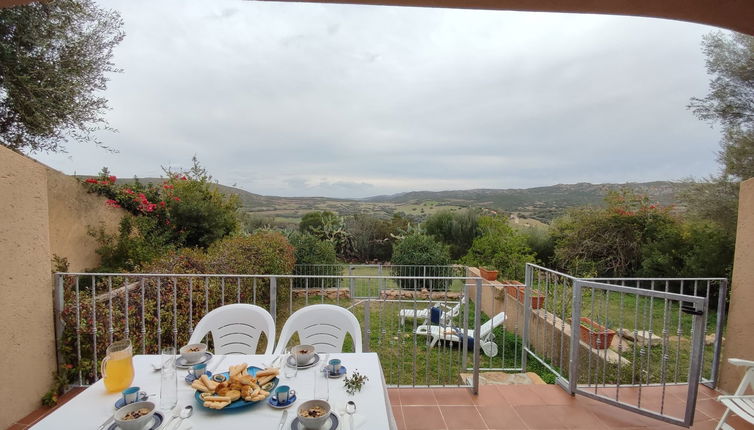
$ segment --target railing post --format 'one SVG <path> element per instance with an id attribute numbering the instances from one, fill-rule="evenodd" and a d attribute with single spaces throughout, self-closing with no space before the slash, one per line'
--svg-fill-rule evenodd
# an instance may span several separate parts
<path id="1" fill-rule="evenodd" d="M 572 395 L 576 393 L 578 378 L 578 358 L 580 346 L 580 335 L 579 331 L 582 300 L 581 287 L 582 289 L 581 281 L 577 280 L 573 280 L 572 314 L 569 359 L 568 391 Z"/>
<path id="2" fill-rule="evenodd" d="M 276 313 L 277 307 L 277 277 L 270 277 L 270 312 L 273 319 L 277 325 L 277 317 Z"/>
<path id="3" fill-rule="evenodd" d="M 381 297 L 381 295 L 384 290 L 385 286 L 385 281 L 382 277 L 383 275 L 382 271 L 383 267 L 382 263 L 378 263 L 378 276 L 380 277 L 378 283 L 379 292 L 378 293 L 378 297 Z"/>
<path id="4" fill-rule="evenodd" d="M 466 298 L 465 303 L 463 314 L 463 318 L 462 329 L 464 333 L 467 333 L 468 328 L 468 324 L 469 302 L 470 302 L 469 295 L 469 284 L 464 279 L 464 297 Z M 468 361 L 467 354 L 468 349 L 463 347 L 462 348 L 462 368 L 465 372 L 468 368 L 467 361 Z"/>
<path id="5" fill-rule="evenodd" d="M 718 293 L 717 316 L 715 334 L 715 339 L 713 357 L 711 369 L 712 389 L 717 387 L 721 350 L 725 316 L 726 312 L 725 305 L 726 307 L 728 284 L 728 280 L 725 279 L 721 281 Z M 710 318 L 707 314 L 705 317 Z"/>
<path id="6" fill-rule="evenodd" d="M 530 306 L 530 289 L 532 288 L 533 278 L 533 267 L 527 262 L 525 276 L 525 295 L 523 305 L 524 310 L 523 321 L 523 329 L 521 337 L 522 341 L 521 362 L 521 366 L 522 372 L 526 372 L 528 354 L 527 352 L 529 340 L 529 334 L 531 313 Z"/>
<path id="7" fill-rule="evenodd" d="M 64 306 L 64 276 L 60 273 L 54 273 L 54 316 L 55 332 L 56 354 L 57 363 L 58 367 L 63 364 L 62 345 L 62 341 L 64 329 L 64 322 L 62 318 L 62 313 Z"/>
<path id="8" fill-rule="evenodd" d="M 479 391 L 479 379 L 480 357 L 480 349 L 481 345 L 480 332 L 480 317 L 482 302 L 482 279 L 477 277 L 476 282 L 475 300 L 476 302 L 475 306 L 474 323 L 473 372 L 472 393 L 476 395 Z M 467 338 L 462 339 L 464 345 L 462 346 L 465 350 L 467 347 Z"/>
<path id="9" fill-rule="evenodd" d="M 352 300 L 355 298 L 355 279 L 351 276 L 353 276 L 353 266 L 349 264 L 349 278 L 350 276 L 349 283 L 349 293 Z"/>
<path id="10" fill-rule="evenodd" d="M 370 306 L 371 300 L 369 297 L 364 303 L 364 317 L 363 336 L 362 334 L 363 339 L 362 343 L 364 352 L 370 352 L 371 325 L 370 324 Z"/>
<path id="11" fill-rule="evenodd" d="M 704 327 L 706 316 L 697 314 L 693 316 L 692 335 L 692 343 L 691 360 L 688 378 L 688 388 L 684 421 L 685 425 L 689 426 L 693 423 L 698 392 L 698 385 L 700 381 L 702 368 L 704 339 Z M 708 308 L 708 299 L 703 297 L 704 302 L 701 305 L 696 303 L 694 307 L 697 312 L 702 312 Z"/>

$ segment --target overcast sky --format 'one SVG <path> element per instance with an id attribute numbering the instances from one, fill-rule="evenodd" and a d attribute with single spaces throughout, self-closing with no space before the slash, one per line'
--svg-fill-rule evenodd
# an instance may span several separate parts
<path id="1" fill-rule="evenodd" d="M 218 181 L 264 195 L 359 197 L 408 191 L 483 188 L 522 188 L 562 183 L 676 180 L 691 176 L 700 177 L 716 172 L 719 131 L 696 119 L 686 108 L 690 97 L 706 95 L 708 80 L 700 47 L 701 37 L 713 27 L 655 19 L 607 16 L 218 0 L 175 0 L 167 1 L 99 0 L 102 6 L 120 11 L 125 23 L 126 38 L 115 50 L 114 63 L 125 71 L 112 76 L 106 94 L 112 109 L 106 116 L 118 133 L 102 134 L 102 141 L 120 152 L 112 154 L 88 144 L 68 144 L 68 154 L 34 156 L 41 161 L 67 173 L 94 174 L 104 165 L 119 177 L 160 176 L 161 166 L 188 167 L 194 153 Z"/>

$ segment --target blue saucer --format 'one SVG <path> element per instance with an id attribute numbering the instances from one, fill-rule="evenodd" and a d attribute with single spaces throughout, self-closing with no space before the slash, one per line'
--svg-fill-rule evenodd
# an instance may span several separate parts
<path id="1" fill-rule="evenodd" d="M 186 383 L 190 384 L 194 381 L 198 379 L 199 379 L 192 374 L 194 373 L 189 372 L 187 376 L 185 378 Z M 212 373 L 208 371 L 204 373 L 209 377 L 213 376 L 212 375 Z"/>
<path id="2" fill-rule="evenodd" d="M 268 403 L 271 407 L 279 409 L 283 409 L 288 407 L 292 405 L 297 399 L 296 395 L 295 394 L 291 395 L 290 394 L 288 401 L 285 403 L 280 403 L 271 395 L 269 398 Z"/>
<path id="3" fill-rule="evenodd" d="M 124 399 L 121 396 L 115 403 L 115 408 L 118 409 L 122 408 L 122 407 L 126 406 Z M 148 399 L 148 396 L 145 392 L 144 395 L 139 397 L 136 401 L 144 401 Z"/>
<path id="4" fill-rule="evenodd" d="M 323 373 L 325 373 L 327 377 L 332 379 L 336 379 L 341 377 L 347 373 L 347 369 L 346 366 L 341 365 L 341 366 L 338 373 L 334 373 L 330 372 L 325 369 L 324 368 Z"/>

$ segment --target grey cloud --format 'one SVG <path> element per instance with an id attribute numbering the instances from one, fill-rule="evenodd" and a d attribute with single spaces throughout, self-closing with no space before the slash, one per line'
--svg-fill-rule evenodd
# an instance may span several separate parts
<path id="1" fill-rule="evenodd" d="M 159 176 L 161 164 L 188 165 L 194 153 L 218 180 L 261 194 L 357 197 L 422 189 L 524 187 L 574 182 L 622 182 L 705 176 L 714 171 L 718 132 L 697 120 L 684 108 L 691 96 L 704 96 L 707 83 L 699 42 L 707 27 L 678 22 L 622 17 L 264 2 L 175 0 L 147 3 L 118 0 L 102 0 L 101 4 L 122 11 L 128 36 L 116 50 L 115 63 L 126 71 L 112 78 L 107 94 L 113 109 L 107 116 L 120 133 L 103 135 L 104 142 L 121 150 L 119 154 L 107 154 L 91 146 L 70 144 L 68 155 L 40 155 L 40 160 L 67 172 L 93 173 L 106 164 L 119 176 Z"/>

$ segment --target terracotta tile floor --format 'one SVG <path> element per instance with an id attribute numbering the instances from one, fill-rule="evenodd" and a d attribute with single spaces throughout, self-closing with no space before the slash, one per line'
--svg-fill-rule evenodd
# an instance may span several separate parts
<path id="1" fill-rule="evenodd" d="M 681 429 L 676 426 L 648 418 L 580 396 L 571 397 L 556 385 L 482 385 L 478 396 L 472 396 L 468 389 L 448 388 L 422 389 L 389 389 L 389 395 L 399 430 L 556 430 L 560 429 L 575 430 L 618 429 L 623 430 L 658 429 Z M 713 430 L 724 409 L 714 398 L 719 394 L 701 385 L 693 430 Z M 55 408 L 40 408 L 17 422 L 6 430 L 25 430 Z M 666 396 L 665 407 L 670 410 L 680 410 L 684 403 L 682 397 L 683 391 L 682 387 L 676 391 L 670 390 Z M 734 417 L 727 421 L 737 430 L 754 430 L 754 426 Z M 60 404 L 64 404 L 82 390 L 77 389 L 62 396 Z M 652 393 L 643 392 L 642 399 L 652 399 Z"/>
<path id="2" fill-rule="evenodd" d="M 638 415 L 613 406 L 606 405 L 582 396 L 571 397 L 556 385 L 482 385 L 478 396 L 472 396 L 468 390 L 443 388 L 429 389 L 390 389 L 389 394 L 399 430 L 497 430 L 534 429 L 550 430 L 563 429 L 576 430 L 609 429 L 631 430 L 646 429 L 680 429 L 680 427 Z M 724 409 L 714 398 L 719 394 L 701 385 L 693 429 L 714 429 Z M 682 411 L 685 404 L 683 397 L 685 390 L 679 389 L 666 392 L 664 407 L 666 411 Z M 738 430 L 754 430 L 754 426 L 734 417 L 727 421 Z M 643 391 L 642 399 L 652 399 L 654 393 Z M 629 402 L 630 397 L 622 401 Z"/>

